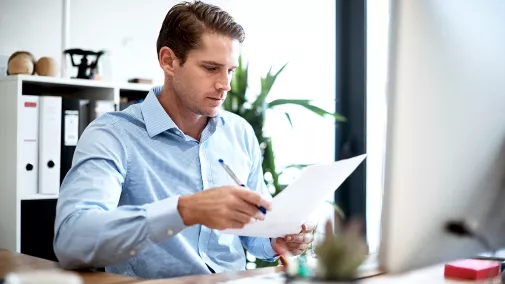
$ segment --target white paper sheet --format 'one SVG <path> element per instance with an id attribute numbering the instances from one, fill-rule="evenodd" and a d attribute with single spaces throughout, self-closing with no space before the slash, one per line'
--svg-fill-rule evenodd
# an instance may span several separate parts
<path id="1" fill-rule="evenodd" d="M 322 165 L 313 165 L 305 168 L 297 179 L 277 195 L 275 197 L 272 202 L 272 210 L 266 213 L 265 220 L 256 222 L 248 225 L 241 229 L 229 229 L 221 231 L 224 233 L 245 236 L 272 238 L 283 237 L 288 234 L 296 234 L 300 232 L 302 224 L 309 222 L 317 223 L 320 220 L 313 220 L 318 218 L 317 213 L 317 207 L 323 206 L 328 196 L 333 192 L 343 183 L 365 158 L 365 154 L 356 157 Z"/>

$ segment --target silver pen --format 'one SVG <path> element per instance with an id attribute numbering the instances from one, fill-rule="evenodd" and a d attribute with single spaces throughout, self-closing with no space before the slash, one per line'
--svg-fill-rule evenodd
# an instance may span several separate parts
<path id="1" fill-rule="evenodd" d="M 222 160 L 224 159 L 219 159 L 219 163 L 220 163 L 231 178 L 235 181 L 237 185 L 244 187 L 246 186 L 238 179 L 238 178 L 228 165 Z M 260 211 L 264 214 L 266 214 L 266 209 L 262 206 L 257 206 Z"/>

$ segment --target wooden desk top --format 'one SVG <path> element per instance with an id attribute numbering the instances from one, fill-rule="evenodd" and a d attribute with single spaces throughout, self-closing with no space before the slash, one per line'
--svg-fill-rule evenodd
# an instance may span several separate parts
<path id="1" fill-rule="evenodd" d="M 58 263 L 26 255 L 15 253 L 2 249 L 0 249 L 0 279 L 4 279 L 9 272 L 22 271 L 36 270 L 55 269 L 59 269 Z M 135 283 L 139 281 L 138 279 L 100 272 L 77 271 L 76 273 L 80 275 L 84 284 L 93 284 L 97 283 L 112 284 L 120 284 Z"/>
<path id="2" fill-rule="evenodd" d="M 281 267 L 271 267 L 237 272 L 197 276 L 192 276 L 168 279 L 148 280 L 126 277 L 118 275 L 100 272 L 77 271 L 84 281 L 84 284 L 100 283 L 109 284 L 191 284 L 196 283 L 207 284 L 211 284 L 260 275 L 265 275 L 275 273 L 280 271 Z M 407 283 L 418 284 L 467 284 L 476 283 L 497 284 L 501 283 L 497 277 L 492 283 L 486 280 L 478 281 L 470 281 L 447 279 L 444 278 L 444 265 L 437 265 L 435 266 L 426 268 L 399 275 L 381 275 L 366 278 L 356 283 L 369 284 L 403 284 Z M 9 272 L 18 271 L 34 270 L 53 269 L 59 269 L 58 264 L 54 262 L 26 255 L 15 253 L 0 249 L 0 279 L 3 279 Z"/>
<path id="3" fill-rule="evenodd" d="M 446 284 L 501 284 L 500 278 L 495 278 L 491 283 L 488 279 L 477 281 L 473 281 L 453 279 L 445 279 L 444 274 L 444 265 L 438 265 L 398 275 L 378 274 L 377 270 L 373 271 L 364 271 L 363 278 L 356 284 Z M 195 284 L 199 283 L 204 284 L 213 284 L 242 278 L 275 273 L 280 271 L 280 267 L 269 267 L 239 272 L 209 275 L 203 276 L 192 276 L 170 279 L 148 280 L 138 282 L 135 284 Z M 300 283 L 304 283 L 308 284 L 310 282 L 296 281 L 292 284 Z M 313 282 L 326 284 L 332 282 Z M 259 284 L 262 282 L 256 282 Z"/>
<path id="4" fill-rule="evenodd" d="M 398 275 L 379 275 L 373 271 L 369 274 L 378 276 L 369 276 L 355 283 L 359 284 L 444 284 L 502 284 L 497 277 L 492 283 L 487 280 L 475 281 L 448 279 L 444 278 L 444 265 L 439 265 Z M 204 284 L 214 284 L 227 281 L 236 280 L 242 278 L 275 273 L 280 271 L 280 267 L 269 267 L 239 272 L 199 276 L 192 276 L 169 279 L 147 280 L 136 282 L 136 284 L 195 284 L 199 283 Z M 292 284 L 301 283 L 310 283 L 303 281 L 296 281 Z M 323 284 L 326 284 L 331 282 L 327 282 Z M 259 284 L 262 282 L 256 282 Z"/>
<path id="5" fill-rule="evenodd" d="M 275 273 L 280 271 L 280 267 L 266 267 L 268 268 L 263 268 L 251 270 L 236 272 L 217 274 L 194 276 L 190 276 L 175 278 L 168 279 L 148 280 L 137 282 L 135 284 L 197 284 L 211 284 L 228 281 L 234 280 L 242 278 Z"/>

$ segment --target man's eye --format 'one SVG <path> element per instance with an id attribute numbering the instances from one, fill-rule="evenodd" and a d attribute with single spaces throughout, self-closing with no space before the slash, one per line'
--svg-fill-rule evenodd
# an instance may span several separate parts
<path id="1" fill-rule="evenodd" d="M 216 67 L 206 67 L 204 68 L 208 71 L 212 71 L 211 72 L 218 70 L 217 69 Z"/>
<path id="2" fill-rule="evenodd" d="M 235 71 L 235 69 L 230 69 L 229 71 L 228 69 L 228 74 L 233 74 Z"/>

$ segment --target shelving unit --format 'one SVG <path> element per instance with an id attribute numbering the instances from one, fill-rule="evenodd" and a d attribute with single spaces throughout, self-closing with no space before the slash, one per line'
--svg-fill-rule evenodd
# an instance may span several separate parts
<path id="1" fill-rule="evenodd" d="M 38 192 L 29 191 L 24 188 L 25 181 L 23 177 L 27 167 L 23 161 L 22 141 L 23 121 L 23 96 L 58 96 L 75 100 L 81 100 L 89 106 L 96 106 L 96 101 L 108 102 L 113 105 L 113 110 L 120 110 L 121 97 L 134 98 L 138 99 L 146 96 L 152 86 L 150 85 L 128 83 L 118 84 L 80 79 L 66 79 L 50 77 L 23 75 L 0 77 L 0 248 L 48 259 L 55 259 L 52 250 L 52 242 L 54 226 L 55 208 L 58 194 L 42 194 Z M 89 116 L 83 123 L 81 130 L 94 118 Z"/>

